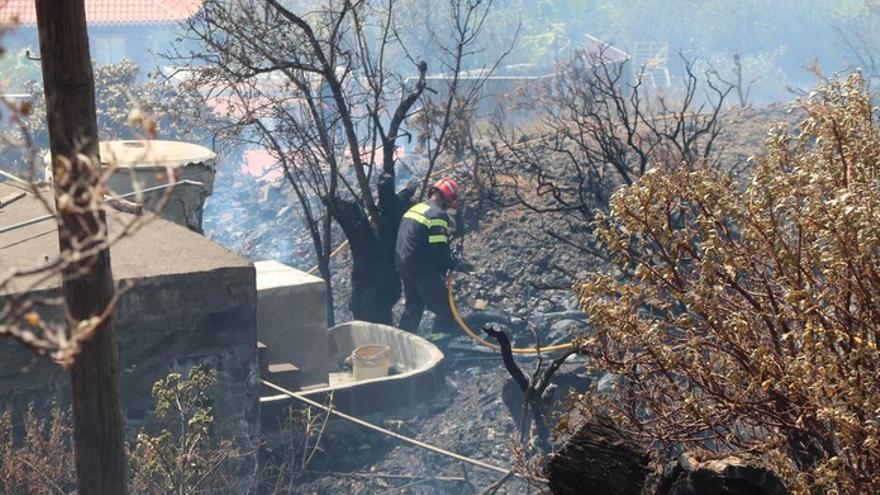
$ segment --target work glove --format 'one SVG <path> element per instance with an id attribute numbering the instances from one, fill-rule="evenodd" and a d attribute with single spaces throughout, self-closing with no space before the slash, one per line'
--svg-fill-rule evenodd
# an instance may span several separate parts
<path id="1" fill-rule="evenodd" d="M 474 265 L 460 258 L 455 260 L 452 270 L 457 272 L 464 273 L 471 273 L 475 269 Z"/>

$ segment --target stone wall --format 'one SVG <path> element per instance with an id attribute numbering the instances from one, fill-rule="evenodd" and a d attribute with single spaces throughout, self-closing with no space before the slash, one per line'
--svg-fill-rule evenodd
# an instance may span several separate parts
<path id="1" fill-rule="evenodd" d="M 216 432 L 221 437 L 255 437 L 259 434 L 258 375 L 256 348 L 256 297 L 254 268 L 249 266 L 235 266 L 191 273 L 170 274 L 138 279 L 124 295 L 116 311 L 120 360 L 120 400 L 126 423 L 126 435 L 130 440 L 140 427 L 159 427 L 152 412 L 154 401 L 151 395 L 152 383 L 173 371 L 185 373 L 196 364 L 217 370 L 219 383 L 209 392 L 213 398 Z M 20 415 L 32 400 L 42 409 L 55 400 L 67 405 L 70 395 L 67 373 L 8 339 L 0 339 L 0 409 L 11 409 Z"/>

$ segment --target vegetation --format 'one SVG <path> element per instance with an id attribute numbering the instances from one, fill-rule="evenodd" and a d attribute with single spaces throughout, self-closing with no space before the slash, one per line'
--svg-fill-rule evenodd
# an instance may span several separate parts
<path id="1" fill-rule="evenodd" d="M 607 212 L 612 193 L 622 185 L 633 185 L 652 167 L 676 164 L 716 163 L 719 156 L 716 140 L 721 132 L 719 115 L 731 88 L 713 78 L 701 81 L 692 63 L 687 63 L 682 77 L 683 83 L 669 90 L 676 96 L 656 96 L 639 76 L 631 85 L 629 80 L 635 68 L 629 63 L 610 60 L 607 53 L 578 51 L 556 78 L 554 88 L 541 98 L 541 110 L 531 117 L 538 121 L 537 130 L 523 136 L 523 129 L 502 123 L 495 125 L 491 149 L 481 154 L 479 179 L 491 199 L 505 206 L 520 205 L 548 221 L 544 233 L 550 242 L 560 242 L 576 248 L 592 261 L 608 258 L 605 250 L 598 246 L 590 226 L 599 212 Z M 558 221 L 567 224 L 567 230 L 554 226 Z"/>
<path id="2" fill-rule="evenodd" d="M 545 72 L 559 59 L 553 84 L 530 104 L 545 107 L 537 140 L 499 123 L 477 161 L 475 176 L 490 200 L 552 217 L 540 239 L 575 247 L 596 271 L 575 289 L 594 330 L 576 341 L 590 368 L 618 376 L 611 391 L 581 395 L 559 430 L 571 432 L 582 418 L 607 417 L 641 443 L 676 453 L 686 449 L 716 453 L 745 452 L 767 459 L 797 493 L 874 493 L 880 485 L 880 305 L 875 297 L 880 289 L 880 129 L 867 82 L 879 72 L 873 28 L 880 10 L 871 0 L 777 2 L 565 0 L 527 1 L 449 0 L 424 17 L 420 2 L 317 1 L 297 10 L 281 0 L 209 0 L 186 28 L 200 50 L 169 56 L 191 69 L 164 84 L 139 81 L 138 68 L 129 62 L 96 69 L 98 107 L 95 135 L 105 139 L 166 135 L 201 142 L 209 140 L 204 126 L 194 124 L 206 107 L 223 145 L 261 147 L 280 163 L 301 208 L 327 288 L 329 322 L 334 322 L 330 261 L 339 229 L 349 242 L 353 260 L 351 309 L 355 318 L 391 323 L 401 287 L 393 265 L 393 245 L 402 212 L 424 192 L 434 170 L 468 157 L 481 146 L 476 106 L 482 82 L 510 52 L 512 39 L 522 40 L 510 61 L 534 64 Z M 182 493 L 254 490 L 260 476 L 243 474 L 235 442 L 211 439 L 213 419 L 208 392 L 217 377 L 197 367 L 187 376 L 173 374 L 155 384 L 156 416 L 167 424 L 157 435 L 141 432 L 130 452 L 131 490 L 137 493 Z M 863 65 L 865 72 L 825 83 L 798 104 L 806 117 L 796 128 L 773 128 L 761 155 L 739 176 L 720 158 L 721 118 L 732 94 L 741 108 L 757 103 L 811 57 L 844 53 L 840 63 Z M 70 416 L 56 405 L 49 420 L 39 419 L 32 406 L 25 415 L 23 436 L 17 437 L 10 412 L 0 418 L 0 489 L 6 493 L 71 493 L 76 485 Z M 80 259 L 108 249 L 101 217 L 99 168 L 91 160 L 56 162 L 56 177 L 76 171 L 85 179 L 55 182 L 69 189 L 57 219 L 74 212 L 86 219 L 78 224 L 68 217 L 67 245 L 76 225 L 93 225 L 57 258 L 36 272 L 42 276 L 91 274 L 95 266 Z M 36 301 L 4 301 L 0 330 L 72 367 L 80 347 L 104 321 L 111 321 L 115 298 L 87 314 L 73 314 L 68 328 L 49 325 Z M 665 40 L 687 52 L 674 88 L 647 87 L 630 65 L 577 49 L 586 33 L 598 35 L 630 51 L 641 41 Z M 293 491 L 316 452 L 328 416 L 307 412 L 290 419 L 282 462 L 268 470 L 276 491 Z M 20 127 L 0 137 L 22 153 L 4 164 L 32 170 L 49 141 L 43 85 L 30 83 L 33 103 L 2 102 Z M 544 396 L 552 373 L 530 381 L 518 368 L 511 372 L 532 410 L 542 449 L 550 451 Z M 4 87 L 35 76 L 36 66 L 18 53 L 1 61 Z M 401 167 L 399 143 L 413 131 L 427 167 Z M 837 49 L 801 44 L 806 35 L 837 40 Z M 76 136 L 66 136 L 70 156 L 81 151 Z M 458 82 L 473 67 L 484 68 L 465 85 Z M 420 184 L 397 189 L 411 171 Z M 67 62 L 60 52 L 43 49 L 43 55 Z M 0 280 L 0 289 L 14 277 L 29 275 L 22 270 Z"/>
<path id="3" fill-rule="evenodd" d="M 196 367 L 191 369 L 187 378 L 175 372 L 155 383 L 152 392 L 156 400 L 155 416 L 166 423 L 166 428 L 154 436 L 142 430 L 137 436 L 136 444 L 131 456 L 132 472 L 131 488 L 133 493 L 154 494 L 172 493 L 180 495 L 200 492 L 215 493 L 232 490 L 236 487 L 234 460 L 240 456 L 232 441 L 224 440 L 217 443 L 211 441 L 210 432 L 214 420 L 210 406 L 207 392 L 216 382 L 216 372 Z"/>
<path id="4" fill-rule="evenodd" d="M 598 215 L 596 234 L 618 270 L 593 276 L 578 286 L 582 307 L 595 327 L 595 334 L 583 337 L 578 346 L 593 367 L 620 375 L 617 393 L 610 397 L 598 393 L 583 396 L 583 412 L 607 411 L 635 437 L 675 448 L 682 446 L 711 451 L 730 449 L 764 454 L 798 491 L 817 493 L 870 493 L 880 484 L 880 450 L 878 348 L 880 341 L 880 308 L 876 298 L 880 285 L 876 270 L 880 256 L 880 191 L 876 183 L 880 167 L 880 133 L 862 77 L 857 74 L 821 87 L 800 105 L 808 117 L 797 129 L 773 129 L 745 184 L 706 165 L 658 167 L 612 196 L 610 213 Z"/>
<path id="5" fill-rule="evenodd" d="M 19 495 L 56 494 L 72 493 L 76 486 L 76 479 L 73 467 L 74 459 L 72 440 L 73 435 L 70 412 L 63 410 L 57 403 L 52 406 L 49 418 L 40 417 L 32 404 L 24 416 L 24 431 L 19 441 L 15 432 L 12 411 L 5 411 L 0 419 L 0 492 Z"/>
<path id="6" fill-rule="evenodd" d="M 393 324 L 392 308 L 401 295 L 401 284 L 394 266 L 394 248 L 399 220 L 412 203 L 416 187 L 397 188 L 400 142 L 409 135 L 405 125 L 427 87 L 428 63 L 409 56 L 402 32 L 407 27 L 393 1 L 376 3 L 321 1 L 318 5 L 289 7 L 277 1 L 236 0 L 231 2 L 209 0 L 189 23 L 186 37 L 202 46 L 198 52 L 172 54 L 171 59 L 191 69 L 190 87 L 210 95 L 208 99 L 231 122 L 216 129 L 227 142 L 251 146 L 267 151 L 281 166 L 298 202 L 318 260 L 318 269 L 327 286 L 328 323 L 334 321 L 329 259 L 338 242 L 333 240 L 335 221 L 346 237 L 352 256 L 350 308 L 355 319 Z M 458 91 L 457 81 L 488 19 L 492 0 L 451 0 L 437 8 L 451 37 L 431 40 L 436 53 L 441 53 L 439 69 L 451 74 L 442 107 L 443 119 L 427 119 L 427 135 L 432 145 L 429 158 L 432 165 L 446 146 L 448 133 L 461 113 L 455 107 L 472 102 L 477 91 Z M 431 166 L 421 179 L 423 193 L 431 174 Z"/>
<path id="7" fill-rule="evenodd" d="M 216 372 L 195 367 L 185 376 L 174 372 L 155 383 L 153 389 L 156 404 L 155 415 L 167 425 L 155 435 L 141 430 L 129 453 L 130 473 L 129 492 L 140 494 L 244 493 L 254 488 L 248 486 L 249 473 L 241 471 L 249 464 L 231 440 L 212 441 L 211 430 L 214 419 L 209 403 L 209 390 L 216 382 Z M 32 404 L 23 420 L 23 434 L 19 436 L 14 426 L 13 413 L 7 410 L 0 418 L 0 493 L 23 495 L 75 493 L 76 481 L 74 470 L 71 415 L 55 403 L 48 418 L 42 418 Z"/>
<path id="8" fill-rule="evenodd" d="M 330 412 L 318 412 L 311 407 L 307 407 L 300 409 L 290 406 L 287 410 L 287 416 L 282 423 L 279 441 L 267 449 L 269 453 L 263 477 L 264 489 L 276 494 L 296 493 L 297 484 L 304 478 L 308 471 L 310 463 L 317 453 L 322 452 L 321 441 L 331 415 Z"/>

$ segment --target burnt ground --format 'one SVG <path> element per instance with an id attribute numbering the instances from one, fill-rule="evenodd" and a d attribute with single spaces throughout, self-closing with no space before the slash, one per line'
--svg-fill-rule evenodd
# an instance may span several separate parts
<path id="1" fill-rule="evenodd" d="M 320 494 L 351 493 L 391 493 L 399 487 L 401 493 L 417 493 L 421 494 L 481 492 L 502 475 L 459 462 L 335 419 L 326 428 L 322 442 L 325 452 L 315 457 L 309 466 L 309 472 L 300 481 L 296 493 Z M 446 390 L 434 400 L 417 408 L 380 415 L 376 414 L 364 418 L 385 427 L 466 456 L 500 466 L 510 466 L 510 447 L 516 436 L 517 427 L 502 399 L 502 391 L 506 378 L 490 356 L 469 355 L 451 359 Z M 525 493 L 526 485 L 513 479 L 498 493 Z"/>
<path id="2" fill-rule="evenodd" d="M 463 313 L 471 313 L 478 300 L 486 301 L 486 312 L 512 317 L 511 326 L 494 323 L 509 332 L 518 346 L 533 346 L 535 337 L 523 327 L 532 315 L 563 312 L 575 308 L 575 302 L 564 274 L 549 267 L 553 260 L 574 261 L 577 255 L 534 236 L 543 228 L 541 220 L 520 209 L 499 210 L 489 203 L 483 206 L 480 225 L 464 236 L 464 256 L 477 267 L 472 274 L 456 274 L 457 302 Z M 447 388 L 435 400 L 416 409 L 372 416 L 367 419 L 423 441 L 460 454 L 500 466 L 510 466 L 512 442 L 517 438 L 518 424 L 503 397 L 519 412 L 519 393 L 514 389 L 498 355 L 475 346 L 467 337 L 459 333 L 446 348 Z M 316 456 L 309 469 L 326 474 L 307 476 L 296 493 L 407 493 L 430 494 L 481 492 L 501 476 L 382 436 L 336 420 L 330 424 L 322 442 L 327 454 Z M 572 321 L 549 322 L 535 320 L 532 326 L 545 344 L 567 340 Z M 564 368 L 559 380 L 586 389 L 590 377 L 575 357 Z M 345 277 L 334 280 L 338 319 L 343 322 L 347 317 L 344 301 L 349 285 Z M 498 493 L 527 493 L 526 483 L 511 479 Z M 335 259 L 338 272 L 345 273 L 349 263 L 347 252 Z M 524 357 L 517 359 L 524 371 L 531 373 L 537 359 Z M 408 478 L 418 476 L 464 478 L 468 481 Z M 421 329 L 426 336 L 432 319 L 427 314 Z M 408 476 L 404 478 L 383 478 L 387 474 Z M 568 386 L 559 386 L 558 398 Z"/>
<path id="3" fill-rule="evenodd" d="M 501 208 L 490 202 L 481 203 L 470 197 L 465 217 L 466 233 L 461 244 L 464 257 L 477 267 L 472 274 L 456 276 L 457 303 L 465 314 L 485 305 L 485 312 L 513 319 L 503 326 L 520 346 L 534 346 L 536 335 L 543 345 L 566 340 L 571 330 L 586 329 L 585 322 L 541 318 L 577 309 L 571 284 L 597 265 L 575 247 L 556 242 L 547 234 L 570 227 L 550 217 L 521 208 Z M 447 388 L 436 400 L 411 410 L 391 412 L 364 418 L 439 447 L 501 466 L 510 466 L 517 425 L 503 397 L 516 397 L 497 354 L 478 350 L 465 336 L 455 336 L 447 350 Z M 337 420 L 330 421 L 321 440 L 322 451 L 310 463 L 307 474 L 297 482 L 296 493 L 409 493 L 428 494 L 481 492 L 501 476 L 429 452 Z M 277 259 L 303 270 L 313 265 L 311 247 L 296 221 L 294 203 L 284 188 L 266 193 L 246 178 L 235 174 L 220 176 L 206 213 L 206 232 L 212 238 L 252 260 Z M 748 157 L 760 152 L 768 127 L 779 121 L 793 122 L 798 117 L 783 107 L 758 110 L 734 110 L 724 113 L 726 128 L 720 139 L 725 164 L 742 167 Z M 350 261 L 345 250 L 334 261 L 334 290 L 338 321 L 349 319 L 345 303 L 349 289 L 347 277 Z M 561 370 L 557 399 L 570 386 L 586 390 L 591 379 L 601 375 L 584 370 L 575 356 Z M 498 493 L 528 493 L 526 484 L 513 478 Z M 517 358 L 527 374 L 533 369 L 535 358 Z M 430 317 L 421 325 L 424 333 L 430 326 Z M 221 185 L 223 181 L 232 181 L 232 187 Z"/>

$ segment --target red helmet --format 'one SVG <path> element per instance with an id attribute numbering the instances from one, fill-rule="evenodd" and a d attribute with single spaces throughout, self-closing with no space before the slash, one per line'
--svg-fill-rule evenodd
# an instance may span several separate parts
<path id="1" fill-rule="evenodd" d="M 455 209 L 459 206 L 460 193 L 460 189 L 455 180 L 449 177 L 445 177 L 436 182 L 432 187 L 432 189 L 440 193 L 445 203 L 447 208 Z"/>

